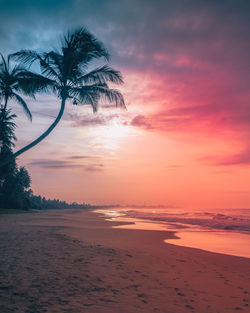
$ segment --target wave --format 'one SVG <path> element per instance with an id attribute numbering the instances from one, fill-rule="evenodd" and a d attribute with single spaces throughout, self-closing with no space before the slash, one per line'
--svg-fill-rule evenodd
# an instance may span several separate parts
<path id="1" fill-rule="evenodd" d="M 201 212 L 177 211 L 171 212 L 168 210 L 151 210 L 129 209 L 124 212 L 127 217 L 153 221 L 157 222 L 161 222 L 182 224 L 183 227 L 195 226 L 211 228 L 224 230 L 239 231 L 250 232 L 250 210 L 228 210 L 228 212 L 219 213 L 211 212 Z"/>

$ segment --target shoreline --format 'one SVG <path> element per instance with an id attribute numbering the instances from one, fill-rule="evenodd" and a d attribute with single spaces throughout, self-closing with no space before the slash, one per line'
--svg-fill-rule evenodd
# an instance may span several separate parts
<path id="1" fill-rule="evenodd" d="M 117 228 L 160 231 L 171 232 L 175 233 L 175 238 L 168 238 L 164 239 L 164 242 L 183 247 L 193 248 L 215 253 L 250 258 L 249 241 L 250 232 L 237 230 L 233 231 L 219 228 L 203 227 L 193 224 L 187 225 L 179 223 L 174 226 L 167 221 L 165 221 L 140 217 L 131 217 L 126 215 L 126 213 L 121 215 L 119 210 L 117 216 L 113 211 L 111 215 L 109 211 L 107 213 L 103 210 L 98 210 L 93 212 L 103 214 L 106 220 L 112 222 L 122 222 L 123 224 L 111 227 Z"/>
<path id="2" fill-rule="evenodd" d="M 36 214 L 2 215 L 0 219 L 0 234 L 1 238 L 0 255 L 0 312 L 79 312 L 102 313 L 119 312 L 164 312 L 174 313 L 195 312 L 199 313 L 212 312 L 228 313 L 237 310 L 248 312 L 250 303 L 250 260 L 246 258 L 215 253 L 197 249 L 178 246 L 162 242 L 168 237 L 175 238 L 174 232 L 162 231 L 134 230 L 111 228 L 119 222 L 105 221 L 105 217 L 90 210 L 52 210 Z"/>

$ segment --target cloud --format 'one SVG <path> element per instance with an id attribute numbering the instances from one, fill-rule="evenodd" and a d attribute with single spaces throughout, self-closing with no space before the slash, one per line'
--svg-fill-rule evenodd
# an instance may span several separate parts
<path id="1" fill-rule="evenodd" d="M 250 94 L 249 83 L 250 79 L 249 62 L 250 43 L 249 39 L 250 19 L 250 2 L 246 0 L 227 0 L 215 1 L 194 0 L 186 1 L 164 0 L 153 1 L 149 0 L 110 0 L 94 2 L 90 0 L 83 1 L 73 0 L 38 1 L 18 0 L 6 1 L 0 0 L 0 47 L 5 54 L 24 48 L 47 50 L 57 46 L 60 42 L 59 37 L 69 28 L 84 24 L 105 43 L 112 56 L 112 64 L 124 74 L 126 83 L 124 90 L 126 101 L 140 108 L 127 124 L 149 130 L 170 132 L 203 133 L 212 133 L 216 136 L 223 131 L 235 132 L 240 140 L 246 144 L 250 139 L 250 115 L 249 104 Z M 72 126 L 77 127 L 106 125 L 112 117 L 96 116 L 91 117 L 78 115 L 64 116 L 66 120 L 72 118 Z M 145 107 L 152 110 L 142 111 Z M 54 111 L 47 111 L 52 116 Z M 39 107 L 39 112 L 44 113 Z M 133 87 L 128 91 L 129 86 Z"/>
<path id="2" fill-rule="evenodd" d="M 136 127 L 144 128 L 144 129 L 153 131 L 176 132 L 185 132 L 187 131 L 192 132 L 191 127 L 193 128 L 194 127 L 193 122 L 194 119 L 195 121 L 195 117 L 185 116 L 187 115 L 179 116 L 173 116 L 170 112 L 166 111 L 162 111 L 155 114 L 142 115 L 138 115 L 133 118 L 132 119 L 129 124 L 130 125 Z"/>
<path id="3" fill-rule="evenodd" d="M 40 159 L 42 160 L 38 160 L 30 162 L 29 165 L 34 166 L 40 167 L 46 169 L 52 169 L 73 168 L 78 168 L 88 172 L 93 172 L 102 171 L 104 168 L 104 164 L 100 163 L 93 164 L 89 163 L 85 164 L 75 163 L 71 161 L 65 160 L 60 160 L 44 159 Z M 84 159 L 88 158 L 90 157 L 80 156 L 72 156 L 67 159 L 75 160 Z"/>
<path id="4" fill-rule="evenodd" d="M 175 164 L 171 165 L 166 166 L 166 168 L 171 168 L 176 169 L 174 168 L 179 168 L 183 167 L 183 165 Z"/>
<path id="5" fill-rule="evenodd" d="M 85 167 L 85 171 L 92 172 L 94 172 L 103 171 L 104 167 L 104 165 L 102 164 L 90 164 Z"/>
<path id="6" fill-rule="evenodd" d="M 206 60 L 214 60 L 219 65 L 226 62 L 233 57 L 238 48 L 232 42 L 241 42 L 241 49 L 243 40 L 248 34 L 250 3 L 246 0 L 235 1 L 231 0 L 212 1 L 196 0 L 185 1 L 161 0 L 154 2 L 150 0 L 114 0 L 98 1 L 98 5 L 89 0 L 82 1 L 74 0 L 35 1 L 31 2 L 27 0 L 14 0 L 10 1 L 0 0 L 1 10 L 0 14 L 1 22 L 0 32 L 7 35 L 2 37 L 0 43 L 8 49 L 10 45 L 18 49 L 20 45 L 24 47 L 49 48 L 58 42 L 58 35 L 67 28 L 82 25 L 83 21 L 99 37 L 105 42 L 112 51 L 116 62 L 128 66 L 137 67 L 143 69 L 153 66 L 158 71 L 164 71 L 169 67 L 178 71 L 182 71 L 191 67 L 206 64 Z M 240 51 L 246 58 L 248 50 Z M 245 41 L 244 46 L 249 48 L 249 41 Z M 225 50 L 225 55 L 220 54 L 221 49 Z M 155 21 L 150 25 L 148 21 Z"/>
<path id="7" fill-rule="evenodd" d="M 179 107 L 167 110 L 166 108 L 162 107 L 155 113 L 144 114 L 137 115 L 130 120 L 129 125 L 143 128 L 149 130 L 156 130 L 168 132 L 170 131 L 192 133 L 198 131 L 209 134 L 215 133 L 222 130 L 230 132 L 230 136 L 232 136 L 232 131 L 242 134 L 242 139 L 247 141 L 250 136 L 250 103 L 245 103 L 240 106 L 230 100 L 226 103 L 211 102 L 210 104 Z"/>
<path id="8" fill-rule="evenodd" d="M 113 119 L 118 117 L 118 114 L 114 114 L 112 113 L 104 115 L 104 114 L 95 115 L 91 114 L 92 115 L 85 113 L 85 114 L 79 110 L 79 112 L 77 113 L 71 113 L 69 112 L 65 117 L 65 119 L 71 121 L 71 126 L 74 127 L 90 127 L 103 126 L 108 124 Z"/>
<path id="9" fill-rule="evenodd" d="M 71 155 L 73 156 L 69 156 L 68 159 L 75 160 L 86 159 L 95 158 L 97 157 L 82 155 Z"/>
<path id="10" fill-rule="evenodd" d="M 114 64 L 127 73 L 147 73 L 153 77 L 148 89 L 154 89 L 155 80 L 163 81 L 161 86 L 157 86 L 152 97 L 160 93 L 160 97 L 175 97 L 180 102 L 197 106 L 197 101 L 201 101 L 201 105 L 206 103 L 210 105 L 212 99 L 219 97 L 218 102 L 227 103 L 228 98 L 234 95 L 231 101 L 240 108 L 242 99 L 236 98 L 237 94 L 249 96 L 249 86 L 250 72 L 248 72 L 250 43 L 248 39 L 250 23 L 250 3 L 246 0 L 235 1 L 231 0 L 212 1 L 194 0 L 178 2 L 171 0 L 152 2 L 151 0 L 119 1 L 119 6 L 116 0 L 99 1 L 98 5 L 89 0 L 84 1 L 72 0 L 32 2 L 25 0 L 1 1 L 1 8 L 0 17 L 1 21 L 0 32 L 9 36 L 0 37 L 0 46 L 8 50 L 15 44 L 15 49 L 26 48 L 33 48 L 50 49 L 60 42 L 59 37 L 65 30 L 65 26 L 70 27 L 77 25 L 82 25 L 82 21 L 106 44 L 111 52 Z M 88 123 L 105 123 L 100 118 L 90 121 L 82 121 Z M 155 21 L 149 27 L 148 21 Z M 164 106 L 169 105 L 165 101 Z"/>
<path id="11" fill-rule="evenodd" d="M 37 160 L 39 161 L 34 161 L 29 163 L 29 165 L 38 166 L 44 168 L 55 168 L 53 169 L 62 168 L 71 168 L 75 167 L 77 168 L 81 168 L 84 166 L 80 164 L 75 164 L 68 161 L 50 160 Z"/>
<path id="12" fill-rule="evenodd" d="M 147 118 L 143 115 L 137 115 L 131 120 L 130 124 L 131 126 L 142 127 L 147 129 L 151 129 L 152 127 L 150 123 L 149 123 Z"/>
<path id="13" fill-rule="evenodd" d="M 235 166 L 239 165 L 244 166 L 249 166 L 250 164 L 250 148 L 243 150 L 241 153 L 228 155 L 218 156 L 212 156 L 214 155 L 202 157 L 197 160 L 200 162 L 205 163 L 216 166 Z"/>
<path id="14" fill-rule="evenodd" d="M 84 117 L 79 117 L 72 122 L 72 126 L 75 127 L 86 127 L 97 126 L 101 126 L 106 124 L 106 120 L 102 117 L 101 116 L 97 116 L 95 117 L 88 117 L 90 118 Z"/>

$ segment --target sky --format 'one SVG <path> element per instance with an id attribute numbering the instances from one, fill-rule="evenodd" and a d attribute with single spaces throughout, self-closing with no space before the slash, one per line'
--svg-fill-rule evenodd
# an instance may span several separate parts
<path id="1" fill-rule="evenodd" d="M 53 133 L 37 146 L 19 157 L 18 162 L 27 167 L 31 175 L 33 193 L 62 200 L 100 204 L 134 204 L 147 205 L 162 204 L 175 207 L 196 208 L 246 208 L 250 206 L 250 45 L 249 37 L 250 27 L 250 2 L 246 0 L 178 0 L 132 0 L 85 0 L 38 1 L 20 0 L 0 0 L 0 52 L 6 55 L 22 49 L 36 49 L 40 51 L 47 51 L 60 46 L 60 39 L 67 30 L 80 26 L 85 26 L 104 43 L 111 55 L 110 65 L 121 72 L 125 83 L 120 87 L 126 102 L 127 110 L 114 109 L 104 105 L 97 114 L 93 114 L 90 107 L 78 107 L 68 104 L 63 119 Z M 34 121 L 29 123 L 19 106 L 13 102 L 9 105 L 17 115 L 17 149 L 39 136 L 52 122 L 59 109 L 59 101 L 52 95 L 38 95 L 36 100 L 27 99 Z"/>

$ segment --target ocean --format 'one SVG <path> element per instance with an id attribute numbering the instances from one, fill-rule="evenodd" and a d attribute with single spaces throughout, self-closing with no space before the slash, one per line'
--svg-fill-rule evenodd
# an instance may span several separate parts
<path id="1" fill-rule="evenodd" d="M 144 207 L 128 207 L 124 208 L 116 208 L 101 210 L 95 212 L 104 214 L 108 220 L 124 222 L 130 223 L 127 225 L 113 226 L 120 228 L 135 229 L 173 231 L 178 238 L 165 240 L 165 242 L 176 245 L 201 249 L 213 252 L 250 258 L 250 209 L 232 209 L 186 210 L 182 208 L 174 208 Z"/>

